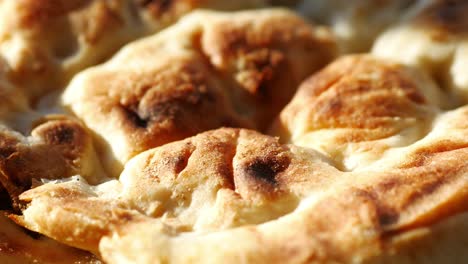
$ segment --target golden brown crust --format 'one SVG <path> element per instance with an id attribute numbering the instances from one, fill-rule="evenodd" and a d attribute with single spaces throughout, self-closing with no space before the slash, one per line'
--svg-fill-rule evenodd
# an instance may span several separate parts
<path id="1" fill-rule="evenodd" d="M 384 150 L 390 147 L 409 144 L 421 138 L 426 132 L 437 111 L 430 103 L 441 105 L 444 101 L 440 91 L 435 86 L 428 77 L 416 70 L 399 64 L 384 61 L 365 55 L 356 55 L 341 58 L 328 66 L 323 70 L 303 83 L 295 97 L 283 111 L 273 128 L 272 133 L 281 136 L 283 140 L 304 146 L 314 147 L 326 153 L 346 170 L 358 166 L 366 166 L 366 159 L 373 160 L 381 155 Z M 354 154 L 367 153 L 368 157 L 356 164 L 345 164 Z M 406 136 L 400 142 L 396 139 L 389 143 L 384 140 L 404 132 Z M 337 148 L 342 150 L 337 153 Z"/>
<path id="2" fill-rule="evenodd" d="M 258 125 L 257 129 L 263 130 L 290 99 L 296 90 L 288 87 L 295 87 L 305 78 L 313 72 L 327 64 L 335 56 L 335 44 L 327 31 L 323 28 L 312 28 L 301 19 L 286 13 L 278 13 L 269 17 L 268 12 L 255 14 L 255 20 L 247 15 L 240 15 L 232 20 L 214 19 L 214 23 L 207 23 L 201 42 L 203 51 L 214 66 L 224 74 L 229 76 L 248 93 L 241 96 L 236 100 L 252 102 L 254 106 L 244 106 L 254 113 L 253 118 Z M 255 113 L 256 108 L 266 108 Z"/>
<path id="3" fill-rule="evenodd" d="M 108 199 L 86 199 L 93 195 L 93 189 L 80 182 L 85 182 L 84 178 L 75 178 L 76 185 L 69 182 L 62 183 L 63 188 L 55 188 L 51 193 L 47 188 L 40 190 L 35 188 L 35 194 L 43 198 L 48 202 L 42 203 L 38 200 L 34 202 L 39 206 L 35 206 L 36 213 L 49 212 L 52 221 L 55 225 L 44 225 L 41 229 L 43 233 L 63 243 L 97 253 L 96 249 L 100 238 L 108 233 L 109 228 L 115 225 L 122 225 L 129 221 L 136 221 L 139 217 L 137 213 L 125 209 L 125 205 L 116 200 Z M 11 216 L 14 221 L 32 230 L 37 229 L 37 225 L 16 216 Z M 32 197 L 26 194 L 21 197 L 26 201 L 31 201 Z M 68 228 L 68 226 L 76 224 L 73 230 Z M 102 184 L 113 186 L 111 182 Z M 68 206 L 61 206 L 63 202 Z M 82 211 L 85 207 L 87 212 Z M 111 190 L 116 192 L 119 190 Z"/>
<path id="4" fill-rule="evenodd" d="M 310 112 L 317 116 L 310 117 L 310 129 L 337 128 L 349 127 L 363 129 L 375 129 L 381 127 L 392 127 L 389 123 L 396 119 L 403 119 L 416 116 L 418 111 L 418 105 L 427 105 L 427 100 L 423 95 L 415 82 L 409 74 L 405 74 L 399 66 L 361 57 L 348 57 L 348 60 L 342 59 L 307 81 L 297 97 L 303 100 L 306 98 L 312 102 Z"/>
<path id="5" fill-rule="evenodd" d="M 346 262 L 350 260 L 362 262 L 384 255 L 393 257 L 393 262 L 408 261 L 409 256 L 401 253 L 397 248 L 410 248 L 415 241 L 414 232 L 422 232 L 423 240 L 433 247 L 444 249 L 450 248 L 450 244 L 444 242 L 437 246 L 437 236 L 447 236 L 453 229 L 463 228 L 463 221 L 442 231 L 447 219 L 451 216 L 458 216 L 466 211 L 467 168 L 465 161 L 468 147 L 462 138 L 466 131 L 447 127 L 446 123 L 457 124 L 462 120 L 466 120 L 466 111 L 456 111 L 443 116 L 436 122 L 434 131 L 418 143 L 403 149 L 396 149 L 389 159 L 402 158 L 397 162 L 385 161 L 369 170 L 339 174 L 330 171 L 328 175 L 339 176 L 333 180 L 333 184 L 323 192 L 309 191 L 302 200 L 302 210 L 297 210 L 279 219 L 270 221 L 265 224 L 215 232 L 211 234 L 199 233 L 195 236 L 175 235 L 160 229 L 155 221 L 138 222 L 134 225 L 119 227 L 117 235 L 102 239 L 100 247 L 104 256 L 117 263 L 122 263 L 133 257 L 144 263 L 148 263 L 149 259 L 156 258 L 173 262 L 183 262 L 187 261 L 202 262 L 208 259 L 221 259 L 230 264 L 245 258 L 250 262 L 264 261 L 280 263 L 284 261 L 311 262 Z M 421 152 L 430 152 L 432 156 L 428 156 L 425 164 L 397 168 L 402 160 L 418 159 Z M 421 258 L 435 256 L 440 260 L 443 252 L 438 249 L 421 252 L 420 248 L 415 247 L 415 261 L 425 262 Z M 464 142 L 462 146 L 449 147 L 442 149 L 432 147 L 445 142 L 450 138 Z M 222 241 L 253 241 L 244 246 L 238 245 L 221 249 Z M 145 237 L 145 249 L 138 244 L 129 243 L 136 237 Z M 204 254 L 218 248 L 223 254 Z M 154 254 L 150 253 L 138 257 L 139 252 L 155 252 L 150 250 L 158 250 Z M 179 252 L 183 248 L 185 254 L 171 254 L 174 250 Z M 148 244 L 155 246 L 148 251 Z M 303 186 L 307 186 L 310 182 L 304 181 Z M 284 241 L 298 241 L 284 244 Z"/>
<path id="6" fill-rule="evenodd" d="M 86 66 L 94 64 L 108 56 L 117 48 L 128 40 L 118 35 L 119 31 L 125 31 L 128 21 L 123 22 L 126 16 L 123 1 L 116 0 L 110 1 L 69 1 L 53 0 L 35 1 L 26 0 L 10 2 L 5 0 L 1 5 L 0 10 L 5 21 L 0 30 L 0 39 L 1 53 L 6 59 L 9 69 L 9 78 L 16 85 L 22 86 L 25 90 L 28 97 L 34 99 L 51 90 L 61 88 L 71 75 Z M 94 53 L 95 58 L 91 58 L 86 54 L 88 48 L 95 48 Z M 116 43 L 112 45 L 99 40 L 98 37 L 111 39 Z M 109 51 L 104 51 L 100 45 L 106 45 Z M 10 46 L 16 45 L 15 50 Z M 12 12 L 16 16 L 11 16 Z"/>
<path id="7" fill-rule="evenodd" d="M 467 167 L 465 161 L 467 153 L 466 127 L 459 126 L 461 120 L 466 120 L 466 109 L 441 115 L 433 125 L 433 131 L 416 143 L 403 148 L 396 148 L 373 166 L 353 172 L 340 172 L 314 151 L 287 145 L 280 145 L 276 139 L 246 130 L 221 129 L 207 132 L 142 153 L 128 163 L 119 181 L 110 182 L 105 186 L 91 187 L 85 183 L 48 184 L 24 193 L 20 198 L 31 202 L 21 219 L 26 226 L 58 239 L 67 237 L 67 243 L 94 251 L 98 240 L 100 251 L 106 261 L 121 263 L 134 259 L 140 263 L 149 263 L 155 259 L 172 262 L 203 262 L 209 259 L 232 263 L 246 258 L 249 262 L 268 261 L 279 262 L 294 260 L 300 262 L 346 261 L 350 259 L 362 261 L 390 253 L 397 247 L 406 247 L 412 238 L 404 239 L 401 234 L 423 229 L 432 230 L 432 226 L 449 217 L 466 212 Z M 49 228 L 50 222 L 66 221 L 74 227 L 64 229 Z M 100 228 L 93 240 L 86 236 L 92 232 L 72 233 L 76 230 L 94 230 L 97 222 Z M 252 242 L 221 249 L 223 244 L 240 240 Z M 51 217 L 40 213 L 53 208 L 54 212 Z M 89 217 L 93 220 L 76 221 L 77 216 Z M 458 141 L 454 146 L 446 144 L 449 140 Z M 426 157 L 422 164 L 419 160 L 422 154 Z M 91 213 L 79 208 L 93 208 Z M 284 240 L 298 242 L 285 245 Z"/>
<path id="8" fill-rule="evenodd" d="M 313 152 L 295 149 L 291 146 L 280 145 L 276 139 L 248 130 L 221 129 L 211 131 L 143 153 L 129 163 L 120 178 L 121 182 L 113 181 L 94 188 L 83 182 L 72 181 L 58 185 L 48 184 L 22 194 L 21 198 L 31 204 L 24 217 L 17 218 L 19 222 L 30 228 L 44 233 L 65 243 L 96 252 L 100 238 L 110 234 L 120 226 L 145 220 L 149 217 L 157 218 L 175 232 L 212 230 L 218 228 L 230 228 L 247 224 L 258 224 L 273 219 L 290 212 L 298 206 L 299 198 L 305 191 L 326 186 L 331 178 L 326 172 L 337 172 Z M 315 179 L 314 183 L 308 184 L 306 188 L 302 184 L 309 181 L 306 171 Z M 67 223 L 60 229 L 50 224 L 57 221 Z M 52 212 L 50 217 L 42 218 L 42 211 Z M 93 195 L 97 199 L 90 199 Z"/>
<path id="9" fill-rule="evenodd" d="M 230 14 L 200 11 L 186 17 L 175 26 L 158 35 L 127 46 L 106 64 L 87 70 L 75 78 L 65 92 L 63 98 L 65 104 L 99 136 L 104 147 L 107 168 L 114 176 L 119 173 L 123 164 L 135 155 L 145 150 L 222 126 L 264 129 L 289 99 L 302 79 L 322 66 L 332 58 L 335 51 L 332 38 L 325 29 L 312 27 L 293 14 L 284 10 L 248 11 Z M 111 144 L 116 140 L 120 144 Z"/>
<path id="10" fill-rule="evenodd" d="M 79 100 L 87 101 L 90 106 L 100 105 L 103 117 L 113 114 L 121 123 L 117 129 L 122 131 L 123 135 L 128 136 L 129 152 L 124 160 L 144 150 L 195 134 L 202 131 L 222 126 L 252 126 L 245 122 L 233 111 L 227 98 L 220 90 L 219 81 L 212 78 L 213 73 L 204 65 L 199 62 L 199 58 L 178 58 L 146 71 L 135 72 L 131 71 L 115 73 L 104 73 L 87 80 L 93 86 L 85 87 L 91 92 Z M 84 116 L 86 121 L 89 116 Z"/>

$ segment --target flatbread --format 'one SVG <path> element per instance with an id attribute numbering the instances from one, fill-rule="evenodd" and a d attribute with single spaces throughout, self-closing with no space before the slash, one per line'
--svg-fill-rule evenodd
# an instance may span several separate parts
<path id="1" fill-rule="evenodd" d="M 345 146 L 346 151 L 328 152 L 318 148 L 315 141 L 299 140 L 301 146 L 281 144 L 278 138 L 243 129 L 223 128 L 206 132 L 141 153 L 128 162 L 119 179 L 99 185 L 90 185 L 80 178 L 73 178 L 65 183 L 44 185 L 23 193 L 19 198 L 30 205 L 15 220 L 23 225 L 72 246 L 100 253 L 105 261 L 113 263 L 193 262 L 254 263 L 350 262 L 365 263 L 405 262 L 424 263 L 426 259 L 461 262 L 467 257 L 462 245 L 467 239 L 454 234 L 455 230 L 464 230 L 468 195 L 468 137 L 468 107 L 443 112 L 439 107 L 441 91 L 421 72 L 400 64 L 390 63 L 368 56 L 353 56 L 340 59 L 307 81 L 285 112 L 291 111 L 303 99 L 313 109 L 325 100 L 342 100 L 337 104 L 328 103 L 338 115 L 324 119 L 305 119 L 300 110 L 312 114 L 320 112 L 306 107 L 297 107 L 292 116 L 314 128 L 313 124 L 323 124 L 323 129 L 343 129 L 346 134 L 362 128 L 361 137 L 348 136 L 349 142 L 338 141 L 339 135 L 324 141 L 329 149 Z M 358 158 L 357 166 L 347 167 L 341 164 L 339 154 Z M 411 140 L 379 142 L 375 139 L 395 136 L 404 137 L 415 133 Z M 291 135 L 302 131 L 300 126 L 291 126 Z M 367 150 L 371 160 L 358 159 Z M 339 120 L 352 120 L 355 126 L 343 126 L 349 123 Z M 353 103 L 357 113 L 346 110 Z M 349 72 L 345 66 L 349 63 L 355 67 Z M 335 81 L 326 86 L 326 76 Z M 409 126 L 409 132 L 401 132 L 404 126 Z M 444 258 L 445 252 L 457 252 Z M 327 92 L 336 92 L 336 96 L 328 96 Z M 362 85 L 354 90 L 357 81 Z"/>
<path id="2" fill-rule="evenodd" d="M 263 131 L 293 95 L 301 81 L 333 59 L 337 50 L 333 38 L 325 28 L 311 26 L 290 11 L 279 10 L 245 11 L 234 14 L 199 11 L 185 17 L 177 24 L 161 33 L 126 46 L 107 63 L 87 70 L 76 76 L 63 94 L 63 102 L 97 134 L 105 151 L 103 160 L 107 169 L 115 176 L 119 175 L 123 165 L 133 156 L 145 150 L 222 126 L 255 128 Z"/>

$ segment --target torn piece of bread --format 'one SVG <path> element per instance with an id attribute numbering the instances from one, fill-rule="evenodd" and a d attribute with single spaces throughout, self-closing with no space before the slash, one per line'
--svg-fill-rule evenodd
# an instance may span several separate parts
<path id="1" fill-rule="evenodd" d="M 63 94 L 63 102 L 92 129 L 100 140 L 106 168 L 115 176 L 119 174 L 124 163 L 142 151 L 209 130 L 225 126 L 255 128 L 263 131 L 289 100 L 302 80 L 326 64 L 334 57 L 336 49 L 333 38 L 325 28 L 311 26 L 289 11 L 278 9 L 268 9 L 259 11 L 245 11 L 232 14 L 206 11 L 199 11 L 185 17 L 177 24 L 158 34 L 126 46 L 107 63 L 87 70 L 77 75 Z"/>
<path id="2" fill-rule="evenodd" d="M 108 179 L 101 166 L 93 145 L 91 134 L 79 121 L 65 116 L 51 115 L 41 118 L 37 118 L 30 126 L 30 135 L 25 135 L 3 124 L 0 125 L 0 189 L 8 193 L 15 209 L 21 207 L 17 200 L 18 194 L 32 187 L 34 183 L 43 179 L 53 180 L 60 179 L 80 174 L 90 182 L 97 184 Z M 24 113 L 32 117 L 34 113 Z"/>

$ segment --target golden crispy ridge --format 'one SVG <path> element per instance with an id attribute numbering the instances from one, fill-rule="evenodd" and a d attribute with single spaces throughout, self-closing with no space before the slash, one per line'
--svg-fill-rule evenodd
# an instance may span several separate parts
<path id="1" fill-rule="evenodd" d="M 437 110 L 433 105 L 440 105 L 444 103 L 444 99 L 437 87 L 423 74 L 415 69 L 398 64 L 384 61 L 365 55 L 356 55 L 341 58 L 334 62 L 302 84 L 293 100 L 282 112 L 273 127 L 272 134 L 280 135 L 283 140 L 304 146 L 311 147 L 321 150 L 338 162 L 338 166 L 342 161 L 344 168 L 350 169 L 354 166 L 365 166 L 369 159 L 373 160 L 379 157 L 384 150 L 392 147 L 410 144 L 424 135 L 429 128 L 431 120 L 435 117 Z M 355 154 L 365 153 L 369 156 L 356 163 L 346 164 L 348 158 L 352 159 Z M 406 136 L 386 142 L 385 139 L 401 134 Z"/>
<path id="2" fill-rule="evenodd" d="M 64 93 L 63 102 L 99 136 L 106 152 L 105 157 L 107 167 L 115 176 L 120 172 L 122 164 L 139 152 L 204 131 L 224 126 L 264 129 L 292 96 L 298 84 L 308 75 L 327 63 L 334 55 L 334 42 L 326 30 L 319 27 L 315 28 L 308 25 L 298 17 L 284 10 L 266 10 L 253 12 L 249 11 L 230 14 L 201 11 L 188 16 L 176 25 L 157 35 L 127 46 L 106 64 L 87 70 L 76 77 Z"/>

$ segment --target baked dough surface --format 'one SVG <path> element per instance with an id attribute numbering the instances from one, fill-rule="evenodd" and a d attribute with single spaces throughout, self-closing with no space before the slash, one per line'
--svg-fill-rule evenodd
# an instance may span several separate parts
<path id="1" fill-rule="evenodd" d="M 0 263 L 406 263 L 464 263 L 468 261 L 468 87 L 465 81 L 468 62 L 465 50 L 468 5 L 463 0 L 393 1 L 204 1 L 56 0 L 0 0 L 0 82 Z M 235 10 L 285 4 L 289 9 Z"/>
<path id="2" fill-rule="evenodd" d="M 105 64 L 89 69 L 77 75 L 63 93 L 63 102 L 103 140 L 102 144 L 107 153 L 105 164 L 115 177 L 130 158 L 143 151 L 208 130 L 224 126 L 243 127 L 265 130 L 294 93 L 301 81 L 333 59 L 336 52 L 334 40 L 328 31 L 322 27 L 311 27 L 295 15 L 284 10 L 267 10 L 263 11 L 248 11 L 234 15 L 213 13 L 208 11 L 198 11 L 187 16 L 171 28 L 153 36 L 128 45 Z"/>

